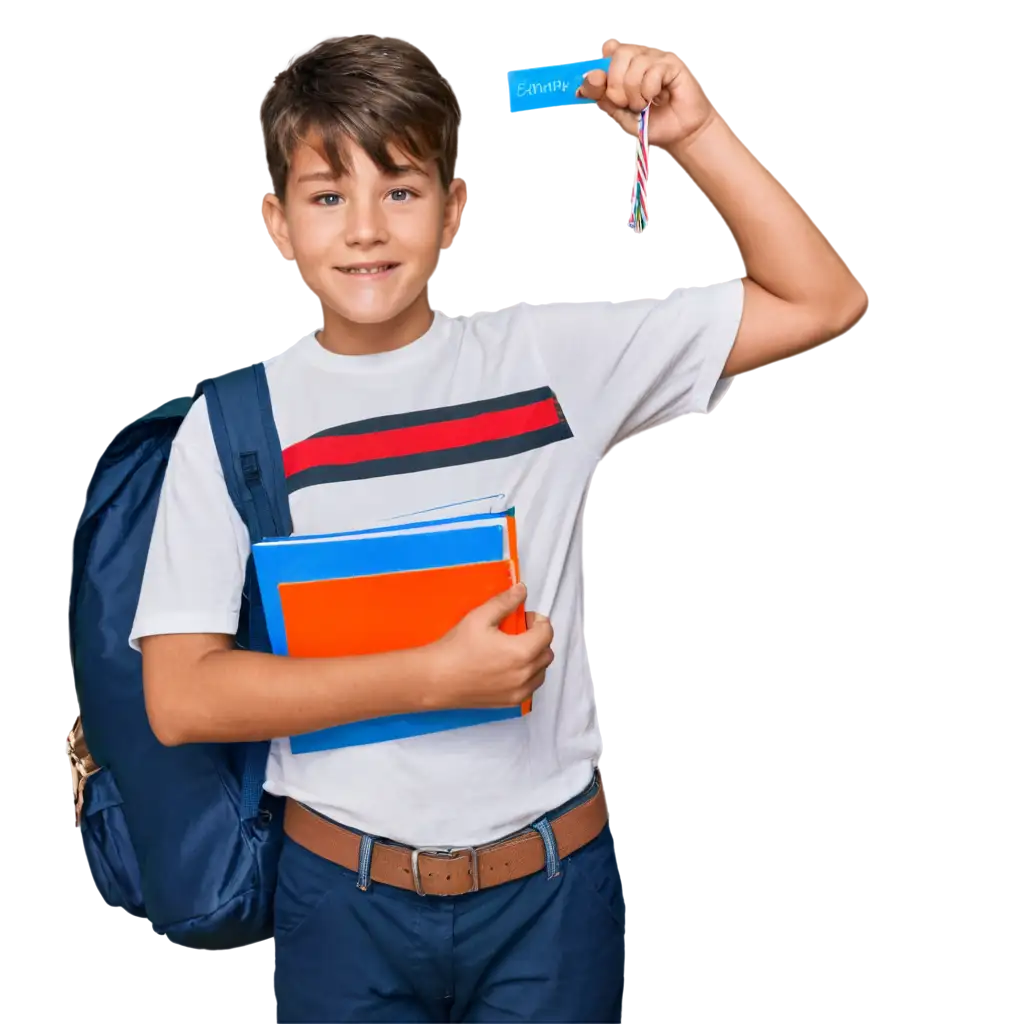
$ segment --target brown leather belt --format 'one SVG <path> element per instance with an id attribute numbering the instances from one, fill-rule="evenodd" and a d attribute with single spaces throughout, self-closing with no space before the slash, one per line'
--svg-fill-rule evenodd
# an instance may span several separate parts
<path id="1" fill-rule="evenodd" d="M 427 895 L 455 896 L 499 885 L 544 870 L 546 863 L 544 843 L 539 833 L 533 829 L 480 847 L 445 850 L 434 848 L 413 848 L 377 840 L 373 843 L 370 870 L 370 880 Z M 317 855 L 355 872 L 359 870 L 361 835 L 331 821 L 289 798 L 285 806 L 284 830 L 293 840 Z M 598 774 L 596 793 L 592 797 L 550 821 L 560 857 L 566 857 L 598 836 L 609 819 L 603 788 Z"/>

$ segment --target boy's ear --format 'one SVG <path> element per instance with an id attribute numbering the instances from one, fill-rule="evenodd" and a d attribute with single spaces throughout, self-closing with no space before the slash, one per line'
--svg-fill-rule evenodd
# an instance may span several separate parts
<path id="1" fill-rule="evenodd" d="M 441 249 L 449 248 L 460 226 L 461 217 L 467 198 L 466 182 L 462 179 L 457 178 L 452 180 L 446 198 L 441 243 Z"/>
<path id="2" fill-rule="evenodd" d="M 285 212 L 279 199 L 274 193 L 265 195 L 262 206 L 263 217 L 268 231 L 279 250 L 286 259 L 291 260 L 295 259 L 294 251 L 290 241 Z"/>

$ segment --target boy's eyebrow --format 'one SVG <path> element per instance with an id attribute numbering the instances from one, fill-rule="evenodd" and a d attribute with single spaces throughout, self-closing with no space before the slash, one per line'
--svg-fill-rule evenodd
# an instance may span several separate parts
<path id="1" fill-rule="evenodd" d="M 332 181 L 336 180 L 333 171 L 327 170 L 314 172 L 303 175 L 297 179 L 297 184 L 309 181 Z M 383 172 L 387 177 L 395 177 L 407 174 L 411 174 L 418 175 L 422 177 L 430 177 L 427 173 L 419 167 L 412 165 L 398 165 L 395 173 Z"/>
<path id="2" fill-rule="evenodd" d="M 429 177 L 429 174 L 420 167 L 413 165 L 396 165 L 397 169 L 394 175 L 388 175 L 391 176 L 398 176 L 408 174 L 418 175 L 422 177 Z"/>
<path id="3" fill-rule="evenodd" d="M 312 171 L 308 174 L 304 174 L 298 179 L 299 183 L 306 181 L 335 181 L 334 171 Z"/>

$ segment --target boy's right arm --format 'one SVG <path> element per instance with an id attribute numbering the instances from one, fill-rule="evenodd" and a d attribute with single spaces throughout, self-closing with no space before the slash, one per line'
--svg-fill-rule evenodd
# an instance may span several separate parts
<path id="1" fill-rule="evenodd" d="M 300 659 L 235 649 L 234 641 L 249 550 L 248 533 L 227 492 L 202 396 L 185 417 L 174 440 L 164 478 L 130 642 L 141 652 L 146 705 L 153 731 L 163 743 L 263 740 L 389 714 L 445 708 L 516 706 L 539 686 L 550 657 L 551 626 L 547 619 L 527 613 L 528 630 L 519 636 L 502 633 L 497 625 L 523 601 L 526 588 L 509 590 L 471 612 L 443 638 L 422 648 L 340 659 Z"/>
<path id="2" fill-rule="evenodd" d="M 471 612 L 441 640 L 427 646 L 380 654 L 341 658 L 293 658 L 235 649 L 233 637 L 222 634 L 167 634 L 140 637 L 147 712 L 155 735 L 164 744 L 249 741 L 303 733 L 349 722 L 386 715 L 449 708 L 514 706 L 529 697 L 543 681 L 545 669 L 553 661 L 551 624 L 546 617 L 527 612 L 527 632 L 508 636 L 497 627 L 523 600 L 526 588 L 519 584 Z"/>

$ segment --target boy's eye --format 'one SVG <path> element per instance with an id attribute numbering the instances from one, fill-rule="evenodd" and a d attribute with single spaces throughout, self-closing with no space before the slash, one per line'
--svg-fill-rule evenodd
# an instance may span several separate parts
<path id="1" fill-rule="evenodd" d="M 408 198 L 398 201 L 402 203 L 408 202 L 412 198 L 414 194 L 411 190 L 404 188 L 393 189 L 389 194 L 394 197 L 397 194 L 402 194 Z"/>

